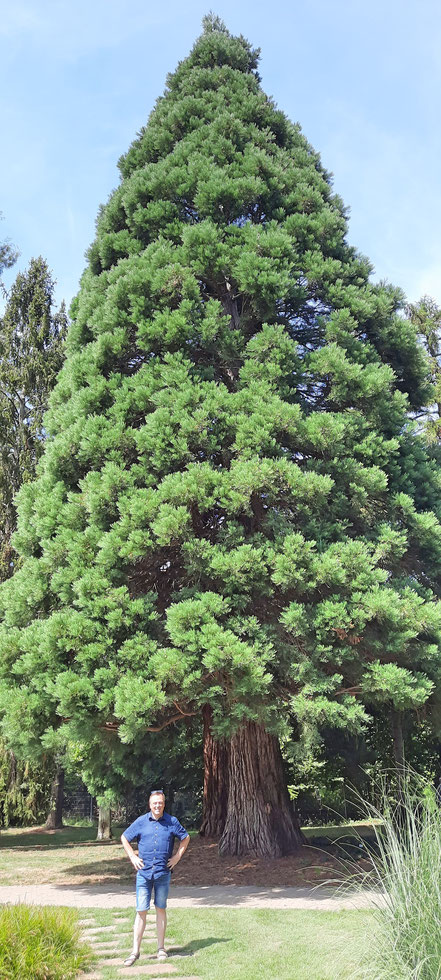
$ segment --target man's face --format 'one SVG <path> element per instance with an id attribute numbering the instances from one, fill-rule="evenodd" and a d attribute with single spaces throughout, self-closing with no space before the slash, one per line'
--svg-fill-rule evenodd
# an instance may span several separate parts
<path id="1" fill-rule="evenodd" d="M 164 811 L 165 805 L 165 799 L 163 795 L 159 793 L 151 794 L 149 801 L 150 809 L 152 814 L 155 819 L 160 819 Z"/>

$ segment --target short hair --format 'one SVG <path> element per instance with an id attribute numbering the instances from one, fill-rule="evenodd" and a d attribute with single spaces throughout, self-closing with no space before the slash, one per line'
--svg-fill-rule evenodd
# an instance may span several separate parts
<path id="1" fill-rule="evenodd" d="M 164 798 L 165 801 L 165 793 L 163 789 L 162 788 L 160 789 L 152 789 L 149 795 L 149 799 L 150 799 L 152 795 L 162 795 Z"/>

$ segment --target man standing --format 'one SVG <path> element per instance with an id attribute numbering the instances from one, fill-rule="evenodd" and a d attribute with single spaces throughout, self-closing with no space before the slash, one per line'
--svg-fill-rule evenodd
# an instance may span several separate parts
<path id="1" fill-rule="evenodd" d="M 150 812 L 139 817 L 121 834 L 121 841 L 125 851 L 137 873 L 136 878 L 136 913 L 134 927 L 133 952 L 124 962 L 124 966 L 132 966 L 139 957 L 141 940 L 145 929 L 147 912 L 150 907 L 151 894 L 154 889 L 154 901 L 156 912 L 156 925 L 158 946 L 157 959 L 162 962 L 168 958 L 164 947 L 167 899 L 172 870 L 184 854 L 190 841 L 189 835 L 176 818 L 165 812 L 165 793 L 161 790 L 152 790 L 149 799 Z M 133 850 L 129 842 L 136 838 L 138 842 L 138 856 Z M 172 856 L 175 836 L 181 842 L 176 854 Z"/>

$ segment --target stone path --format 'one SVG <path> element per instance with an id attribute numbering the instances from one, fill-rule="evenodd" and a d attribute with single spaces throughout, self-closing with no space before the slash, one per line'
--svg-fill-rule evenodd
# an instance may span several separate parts
<path id="1" fill-rule="evenodd" d="M 334 910 L 372 907 L 380 901 L 378 894 L 368 890 L 360 891 L 338 890 L 321 886 L 314 888 L 299 887 L 293 888 L 269 888 L 234 886 L 213 886 L 193 887 L 173 886 L 168 901 L 169 908 L 202 908 L 217 907 L 326 910 Z M 65 906 L 90 909 L 101 908 L 134 909 L 134 888 L 122 885 L 106 886 L 77 886 L 30 885 L 26 886 L 0 886 L 0 904 L 24 902 L 30 904 Z"/>
<path id="2" fill-rule="evenodd" d="M 168 940 L 167 945 L 169 959 L 164 963 L 158 963 L 156 957 L 156 938 L 154 918 L 147 919 L 140 959 L 131 968 L 124 967 L 124 959 L 130 954 L 133 922 L 132 916 L 114 912 L 111 925 L 99 925 L 94 913 L 91 909 L 86 918 L 79 920 L 83 940 L 93 949 L 94 961 L 89 971 L 81 974 L 79 980 L 106 980 L 116 976 L 119 980 L 129 976 L 151 978 L 151 980 L 200 980 L 196 975 L 180 977 L 179 960 L 188 955 L 181 952 L 182 947 L 176 946 L 173 939 Z"/>

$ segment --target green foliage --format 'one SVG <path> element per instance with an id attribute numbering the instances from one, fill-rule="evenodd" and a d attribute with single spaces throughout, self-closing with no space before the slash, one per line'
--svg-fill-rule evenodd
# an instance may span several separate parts
<path id="1" fill-rule="evenodd" d="M 424 296 L 417 304 L 409 304 L 407 311 L 409 317 L 416 329 L 429 358 L 433 386 L 431 404 L 425 413 L 424 426 L 426 435 L 430 443 L 439 444 L 441 432 L 441 309 L 430 296 Z"/>
<path id="2" fill-rule="evenodd" d="M 14 496 L 21 485 L 34 477 L 36 464 L 42 452 L 44 435 L 43 416 L 47 406 L 48 395 L 53 386 L 63 358 L 62 346 L 67 324 L 64 306 L 57 314 L 52 311 L 54 282 L 43 259 L 32 259 L 28 271 L 18 275 L 9 293 L 5 313 L 0 322 L 0 497 L 1 509 L 0 532 L 0 580 L 7 578 L 13 572 L 14 554 L 11 544 L 11 536 L 15 528 L 15 513 Z"/>
<path id="3" fill-rule="evenodd" d="M 11 824 L 17 826 L 41 823 L 46 817 L 49 804 L 50 785 L 53 774 L 53 762 L 49 759 L 44 759 L 38 764 L 19 761 L 7 748 L 4 742 L 0 740 L 0 826 L 7 827 Z"/>
<path id="4" fill-rule="evenodd" d="M 306 730 L 329 725 L 357 731 L 367 723 L 369 707 L 387 699 L 389 706 L 418 708 L 430 695 L 440 673 L 440 477 L 407 417 L 430 396 L 429 367 L 412 325 L 403 319 L 400 291 L 369 283 L 370 264 L 346 242 L 346 213 L 317 154 L 260 88 L 256 52 L 211 16 L 188 58 L 177 67 L 146 125 L 120 162 L 121 183 L 98 216 L 97 233 L 73 308 L 66 357 L 44 422 L 50 434 L 36 479 L 20 489 L 15 545 L 24 559 L 21 569 L 0 591 L 2 676 L 0 695 L 3 731 L 22 751 L 80 751 L 90 787 L 99 779 L 113 792 L 115 763 L 128 772 L 147 734 L 212 704 L 215 732 L 227 735 L 245 719 L 256 719 L 281 732 L 293 722 Z"/>
<path id="5" fill-rule="evenodd" d="M 28 271 L 18 275 L 9 293 L 5 312 L 0 324 L 0 581 L 9 578 L 17 564 L 18 557 L 10 541 L 16 524 L 15 495 L 20 486 L 35 476 L 36 464 L 42 453 L 45 433 L 43 419 L 49 392 L 52 388 L 63 358 L 62 344 L 68 323 L 63 306 L 57 314 L 52 310 L 54 282 L 43 259 L 31 260 Z M 30 765 L 27 743 L 23 755 L 24 762 L 17 760 L 1 741 L 0 746 L 0 765 L 2 789 L 2 806 L 1 821 L 4 825 L 39 821 L 48 802 L 48 787 L 51 778 L 52 764 L 47 759 Z M 21 721 L 18 709 L 14 723 L 20 733 Z M 6 264 L 11 266 L 14 256 L 9 249 Z M 20 737 L 16 744 L 20 749 Z M 4 666 L 9 670 L 9 661 Z"/>
<path id="6" fill-rule="evenodd" d="M 380 698 L 375 706 L 370 706 L 370 717 L 363 732 L 353 732 L 348 728 L 322 727 L 308 743 L 304 736 L 300 741 L 296 735 L 281 741 L 290 792 L 296 803 L 303 824 L 332 824 L 350 819 L 358 820 L 360 816 L 360 797 L 376 806 L 380 805 L 381 775 L 387 771 L 389 791 L 397 791 L 397 777 L 389 706 L 385 690 L 383 704 Z M 439 722 L 433 707 L 429 717 L 420 717 L 417 711 L 406 711 L 402 713 L 404 756 L 407 764 L 429 783 L 435 784 L 440 771 Z"/>
<path id="7" fill-rule="evenodd" d="M 62 752 L 67 770 L 67 782 L 76 773 L 80 773 L 82 782 L 87 785 L 91 794 L 97 798 L 99 804 L 106 804 L 114 807 L 119 804 L 128 805 L 128 801 L 141 799 L 143 807 L 150 787 L 159 785 L 165 789 L 167 798 L 171 802 L 176 791 L 190 794 L 194 802 L 194 808 L 200 813 L 202 780 L 201 774 L 202 734 L 197 719 L 187 718 L 180 725 L 168 727 L 157 733 L 140 733 L 134 742 L 127 745 L 118 736 L 118 731 L 107 732 L 104 739 L 93 717 L 83 727 L 75 741 L 66 736 L 73 728 L 73 723 L 49 730 L 43 739 L 44 743 L 55 751 Z"/>
<path id="8" fill-rule="evenodd" d="M 6 980 L 57 980 L 72 980 L 90 963 L 90 953 L 80 936 L 80 930 L 77 924 L 78 913 L 74 910 L 65 908 L 36 907 L 21 904 L 17 905 L 4 905 L 0 910 L 0 976 Z"/>
<path id="9" fill-rule="evenodd" d="M 8 240 L 4 240 L 0 242 L 0 291 L 5 295 L 7 295 L 3 284 L 1 280 L 1 277 L 5 269 L 7 269 L 13 266 L 18 256 L 19 255 Z M 3 220 L 3 216 L 0 211 L 0 220 Z"/>

